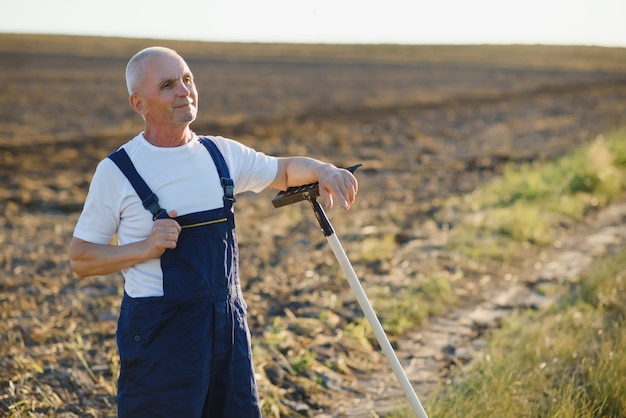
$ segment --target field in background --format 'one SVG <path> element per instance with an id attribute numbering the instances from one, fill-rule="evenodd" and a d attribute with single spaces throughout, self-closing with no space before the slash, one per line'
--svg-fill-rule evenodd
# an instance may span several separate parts
<path id="1" fill-rule="evenodd" d="M 428 367 L 411 369 L 411 378 L 420 396 L 427 396 L 456 367 L 444 350 L 426 340 L 409 346 L 432 321 L 446 316 L 453 308 L 477 306 L 496 287 L 507 287 L 512 277 L 523 277 L 546 247 L 531 245 L 522 257 L 476 259 L 448 243 L 449 232 L 457 226 L 449 205 L 450 198 L 466 195 L 503 174 L 508 166 L 559 157 L 626 122 L 626 49 L 613 48 L 502 46 L 340 46 L 221 44 L 118 39 L 0 35 L 0 206 L 4 214 L 0 222 L 0 412 L 15 416 L 114 416 L 117 363 L 114 335 L 122 283 L 120 275 L 79 279 L 70 272 L 66 249 L 96 163 L 143 128 L 127 104 L 123 73 L 128 58 L 139 49 L 156 43 L 177 49 L 187 60 L 196 77 L 200 96 L 200 115 L 193 127 L 196 132 L 229 136 L 265 152 L 278 155 L 304 154 L 347 166 L 361 161 L 359 201 L 348 214 L 333 209 L 329 215 L 376 309 L 384 312 L 384 321 L 404 365 L 427 363 Z M 244 291 L 248 302 L 261 395 L 267 416 L 326 416 L 386 414 L 402 402 L 395 380 L 362 320 L 362 315 L 309 209 L 303 205 L 273 210 L 270 192 L 238 198 L 237 210 Z M 578 221 L 561 222 L 554 233 L 566 238 Z M 421 305 L 417 317 L 399 313 L 417 301 Z M 441 335 L 452 347 L 456 344 L 443 330 Z"/>
<path id="2" fill-rule="evenodd" d="M 527 94 L 543 89 L 545 94 L 566 86 L 569 90 L 590 82 L 611 83 L 626 72 L 623 48 L 562 47 L 538 46 L 425 46 L 232 44 L 124 39 L 2 35 L 0 39 L 0 87 L 0 108 L 3 120 L 0 132 L 0 143 L 13 143 L 22 138 L 32 141 L 55 141 L 81 138 L 87 135 L 130 135 L 142 126 L 127 104 L 123 70 L 130 56 L 143 47 L 159 44 L 172 47 L 185 56 L 196 76 L 201 95 L 199 126 L 227 125 L 236 126 L 255 118 L 295 117 L 315 113 L 328 116 L 338 113 L 384 109 L 393 112 L 396 107 L 436 106 L 461 101 L 497 99 L 502 95 Z"/>

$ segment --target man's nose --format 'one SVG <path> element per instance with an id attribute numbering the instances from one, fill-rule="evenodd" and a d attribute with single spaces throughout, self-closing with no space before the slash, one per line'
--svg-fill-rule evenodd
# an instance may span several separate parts
<path id="1" fill-rule="evenodd" d="M 191 90 L 192 90 L 190 86 L 186 85 L 186 83 L 181 80 L 178 84 L 178 94 L 182 96 L 187 96 L 191 94 Z"/>

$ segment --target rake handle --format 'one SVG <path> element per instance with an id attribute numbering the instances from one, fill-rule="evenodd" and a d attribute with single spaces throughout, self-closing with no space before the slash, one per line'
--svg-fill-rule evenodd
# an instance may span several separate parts
<path id="1" fill-rule="evenodd" d="M 323 209 L 316 199 L 307 197 L 313 209 L 324 234 L 348 281 L 365 316 L 369 323 L 382 350 L 389 362 L 411 406 L 417 417 L 422 418 L 428 418 L 426 413 L 417 396 L 410 382 L 387 337 L 383 328 L 370 303 L 360 282 Z"/>

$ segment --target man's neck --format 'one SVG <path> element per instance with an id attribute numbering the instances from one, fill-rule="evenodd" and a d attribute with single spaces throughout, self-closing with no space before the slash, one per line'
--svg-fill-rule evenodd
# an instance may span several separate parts
<path id="1" fill-rule="evenodd" d="M 175 147 L 184 145 L 192 139 L 193 135 L 188 126 L 181 128 L 160 129 L 156 129 L 146 126 L 144 132 L 144 136 L 147 141 L 153 145 L 159 147 Z"/>

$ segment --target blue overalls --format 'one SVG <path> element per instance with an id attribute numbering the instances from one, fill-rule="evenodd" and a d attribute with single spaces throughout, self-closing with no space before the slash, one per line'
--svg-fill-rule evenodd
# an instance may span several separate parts
<path id="1" fill-rule="evenodd" d="M 164 296 L 135 298 L 124 294 L 118 323 L 117 338 L 121 367 L 118 385 L 118 416 L 137 418 L 149 417 L 194 418 L 206 417 L 242 418 L 261 417 L 251 355 L 250 335 L 246 319 L 247 306 L 242 296 L 238 270 L 238 251 L 232 207 L 234 185 L 223 157 L 211 139 L 201 138 L 202 143 L 210 153 L 216 165 L 224 190 L 224 207 L 180 216 L 176 218 L 182 228 L 176 248 L 168 250 L 161 256 Z M 125 174 L 142 200 L 144 207 L 152 212 L 154 219 L 167 217 L 166 212 L 158 206 L 158 200 L 136 171 L 124 150 L 120 149 L 109 156 Z"/>

